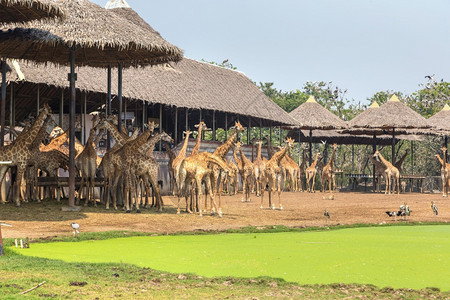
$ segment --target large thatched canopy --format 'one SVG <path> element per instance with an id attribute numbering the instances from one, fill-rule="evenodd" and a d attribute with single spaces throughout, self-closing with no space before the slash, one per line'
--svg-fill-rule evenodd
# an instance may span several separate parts
<path id="1" fill-rule="evenodd" d="M 140 100 L 180 108 L 199 109 L 230 113 L 252 118 L 251 126 L 259 126 L 261 121 L 263 126 L 292 125 L 298 124 L 289 115 L 266 96 L 260 90 L 250 79 L 240 72 L 185 58 L 172 66 L 168 64 L 159 66 L 125 69 L 123 75 L 123 97 L 129 100 Z M 16 117 L 18 121 L 29 113 L 29 106 L 33 107 L 37 91 L 36 85 L 39 84 L 41 101 L 54 101 L 58 105 L 62 89 L 67 87 L 66 76 L 69 68 L 21 62 L 20 68 L 25 77 L 25 81 L 17 81 L 18 76 L 15 69 L 9 76 L 9 81 L 16 81 L 18 86 L 14 88 L 16 101 Z M 78 71 L 77 90 L 88 93 L 89 103 L 88 111 L 99 110 L 105 102 L 107 90 L 106 83 L 108 73 L 105 69 L 86 67 L 79 67 Z M 112 90 L 117 92 L 117 72 L 112 72 Z M 248 118 L 244 118 L 245 124 Z"/>
<path id="2" fill-rule="evenodd" d="M 429 125 L 432 127 L 432 131 L 445 135 L 450 135 L 450 107 L 447 103 L 445 105 L 441 111 L 432 116 L 427 120 Z"/>
<path id="3" fill-rule="evenodd" d="M 56 5 L 52 2 L 48 0 L 0 0 L 0 23 L 25 22 L 37 19 L 48 18 L 52 18 L 56 17 L 60 18 L 64 16 L 63 11 Z"/>
<path id="4" fill-rule="evenodd" d="M 429 126 L 425 118 L 400 101 L 396 95 L 393 95 L 386 103 L 377 108 L 370 108 L 357 116 L 348 122 L 348 129 L 343 131 L 355 134 L 392 134 L 393 130 L 397 133 L 408 133 L 413 132 L 417 133 L 421 129 L 427 129 Z"/>
<path id="5" fill-rule="evenodd" d="M 345 122 L 337 116 L 325 108 L 316 101 L 313 96 L 310 96 L 308 100 L 304 103 L 288 114 L 298 122 L 302 125 L 296 127 L 302 129 L 307 129 L 311 130 L 316 129 L 343 129 L 347 127 Z"/>
<path id="6" fill-rule="evenodd" d="M 0 33 L 0 55 L 4 57 L 31 60 L 39 62 L 50 62 L 68 65 L 69 61 L 70 47 L 78 49 L 75 54 L 76 65 L 85 65 L 101 67 L 116 63 L 121 63 L 125 66 L 156 64 L 172 61 L 178 61 L 182 59 L 182 51 L 166 41 L 155 31 L 147 31 L 112 12 L 86 0 L 57 0 L 56 3 L 65 11 L 66 17 L 63 22 L 52 20 L 46 22 L 42 21 L 35 21 L 22 24 L 16 24 L 4 29 Z"/>

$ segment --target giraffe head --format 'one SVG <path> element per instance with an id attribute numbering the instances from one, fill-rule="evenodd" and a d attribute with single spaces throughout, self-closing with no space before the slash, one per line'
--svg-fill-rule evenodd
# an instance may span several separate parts
<path id="1" fill-rule="evenodd" d="M 288 137 L 285 141 L 285 145 L 288 149 L 293 148 L 294 144 L 294 143 L 293 139 L 289 137 L 289 139 Z"/>
<path id="2" fill-rule="evenodd" d="M 235 131 L 239 133 L 239 132 L 243 132 L 244 130 L 244 128 L 239 121 L 236 121 L 235 123 L 235 127 L 234 125 L 233 128 Z"/>
<path id="3" fill-rule="evenodd" d="M 49 138 L 52 139 L 59 136 L 63 134 L 64 132 L 62 128 L 58 126 L 56 126 L 56 128 L 55 126 L 51 132 L 50 131 Z"/>
<path id="4" fill-rule="evenodd" d="M 241 142 L 237 142 L 236 144 L 235 142 L 235 150 L 238 151 L 239 151 L 241 146 Z"/>
<path id="5" fill-rule="evenodd" d="M 191 131 L 187 130 L 188 131 L 183 131 L 183 133 L 184 137 L 188 137 L 191 133 Z"/>
<path id="6" fill-rule="evenodd" d="M 255 145 L 260 146 L 258 145 L 263 145 L 263 141 L 261 140 L 257 140 L 255 143 Z"/>
<path id="7" fill-rule="evenodd" d="M 448 150 L 447 149 L 445 146 L 441 148 L 444 153 Z"/>
<path id="8" fill-rule="evenodd" d="M 377 150 L 376 150 L 373 155 L 374 158 L 379 158 L 380 154 L 381 153 Z"/>
<path id="9" fill-rule="evenodd" d="M 333 145 L 333 149 L 336 150 L 338 146 L 337 145 L 335 142 Z"/>
<path id="10" fill-rule="evenodd" d="M 203 121 L 200 121 L 200 123 L 196 125 L 194 125 L 195 128 L 199 128 L 197 129 L 200 130 L 204 131 L 208 129 L 206 125 Z"/>
<path id="11" fill-rule="evenodd" d="M 50 114 L 52 113 L 52 111 L 50 107 L 46 102 L 43 107 L 43 109 L 42 107 L 39 111 L 41 112 L 39 113 Z"/>
<path id="12" fill-rule="evenodd" d="M 170 136 L 170 135 L 165 132 L 162 132 L 161 135 L 161 140 L 169 143 L 173 143 L 174 141 Z"/>

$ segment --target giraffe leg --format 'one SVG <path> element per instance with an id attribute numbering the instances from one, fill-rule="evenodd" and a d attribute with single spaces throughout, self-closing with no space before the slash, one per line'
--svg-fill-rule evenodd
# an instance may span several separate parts
<path id="1" fill-rule="evenodd" d="M 201 186 L 202 186 L 202 179 L 201 177 L 197 175 L 195 178 L 196 184 L 197 184 L 198 196 L 199 197 L 203 194 Z M 198 207 L 198 209 L 200 217 L 202 217 L 203 216 L 201 207 Z M 201 205 L 201 200 L 200 203 Z"/>
<path id="2" fill-rule="evenodd" d="M 17 171 L 15 188 L 15 192 L 14 197 L 17 208 L 18 207 L 21 205 L 20 202 L 20 190 L 23 177 L 25 169 L 26 166 L 18 165 L 17 167 Z"/>
<path id="3" fill-rule="evenodd" d="M 280 173 L 277 177 L 278 181 L 277 179 L 278 182 L 277 191 L 279 203 L 279 206 L 280 210 L 283 210 L 283 207 L 281 201 L 281 194 L 282 190 L 280 186 L 280 185 L 282 181 L 281 175 Z"/>
<path id="4" fill-rule="evenodd" d="M 223 216 L 221 204 L 221 197 L 223 189 L 225 177 L 225 175 L 223 174 L 224 176 L 222 176 L 220 181 L 219 184 L 219 188 L 218 192 L 219 198 L 218 204 L 219 202 L 218 209 L 218 213 L 219 217 L 221 217 Z"/>
<path id="5" fill-rule="evenodd" d="M 312 187 L 312 192 L 315 193 L 315 179 L 316 175 L 315 172 L 312 176 L 312 186 L 311 189 Z"/>
<path id="6" fill-rule="evenodd" d="M 262 185 L 261 188 L 261 194 L 260 209 L 263 209 L 263 202 L 264 198 L 265 188 L 264 189 Z M 266 185 L 265 178 L 263 178 L 262 183 L 263 185 L 264 183 L 264 187 Z"/>

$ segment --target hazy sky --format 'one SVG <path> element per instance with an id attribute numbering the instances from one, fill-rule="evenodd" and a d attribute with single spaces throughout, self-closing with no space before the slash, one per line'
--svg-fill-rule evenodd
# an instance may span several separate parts
<path id="1" fill-rule="evenodd" d="M 419 88 L 418 84 L 426 82 L 425 75 L 435 75 L 436 79 L 449 79 L 450 65 L 450 1 L 439 0 L 258 0 L 127 0 L 131 7 L 166 39 L 184 50 L 187 57 L 195 59 L 221 62 L 226 59 L 255 82 L 274 82 L 276 87 L 286 91 L 301 88 L 306 81 L 332 81 L 335 85 L 348 90 L 348 97 L 363 102 L 377 91 L 391 89 L 409 93 Z M 108 0 L 93 0 L 103 7 Z"/>

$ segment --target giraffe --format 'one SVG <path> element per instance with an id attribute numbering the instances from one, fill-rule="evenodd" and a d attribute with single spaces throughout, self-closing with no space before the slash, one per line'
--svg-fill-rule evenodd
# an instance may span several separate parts
<path id="1" fill-rule="evenodd" d="M 176 153 L 174 151 L 170 146 L 170 144 L 166 141 L 164 141 L 164 146 L 166 150 L 166 152 L 169 158 L 168 164 L 169 180 L 170 184 L 169 189 L 173 191 L 174 189 L 174 185 L 175 179 L 174 175 L 173 162 L 176 157 Z"/>
<path id="2" fill-rule="evenodd" d="M 382 163 L 376 159 L 371 155 L 370 158 L 375 167 L 375 175 L 377 183 L 377 187 L 376 189 L 379 193 L 381 189 L 381 178 L 382 176 L 385 180 L 385 181 L 387 185 L 387 180 L 385 171 L 386 169 L 386 168 L 383 163 Z"/>
<path id="3" fill-rule="evenodd" d="M 261 153 L 263 141 L 257 141 L 254 143 L 258 146 L 257 151 L 256 159 L 253 163 L 254 167 L 253 170 L 253 174 L 256 184 L 256 196 L 260 196 L 261 195 L 262 183 L 265 170 L 265 162 L 263 161 Z"/>
<path id="4" fill-rule="evenodd" d="M 145 153 L 139 152 L 141 147 L 145 144 L 153 131 L 152 128 L 142 133 L 142 134 L 133 140 L 127 142 L 119 149 L 111 154 L 111 162 L 115 171 L 113 184 L 112 185 L 113 187 L 117 187 L 119 179 L 123 176 L 124 190 L 123 188 L 124 200 L 124 207 L 127 213 L 131 211 L 129 197 L 129 191 L 134 187 L 130 186 L 130 185 L 134 176 L 134 170 L 129 167 L 132 163 L 133 158 L 135 154 L 139 153 L 143 154 Z M 113 204 L 117 203 L 117 194 L 113 192 Z"/>
<path id="5" fill-rule="evenodd" d="M 322 189 L 323 193 L 325 193 L 325 189 L 326 181 L 328 181 L 330 194 L 329 199 L 332 200 L 334 199 L 335 183 L 334 169 L 333 168 L 335 154 L 337 147 L 337 143 L 333 144 L 333 151 L 330 158 L 328 162 L 324 167 L 322 171 Z M 333 183 L 333 190 L 331 189 L 332 185 Z M 322 197 L 325 198 L 325 196 Z"/>
<path id="6" fill-rule="evenodd" d="M 163 204 L 160 191 L 158 184 L 158 176 L 159 164 L 154 158 L 152 153 L 155 145 L 160 141 L 173 143 L 173 139 L 165 132 L 161 132 L 152 137 L 135 153 L 131 159 L 128 159 L 130 164 L 129 167 L 132 171 L 132 177 L 134 174 L 135 178 L 140 177 L 144 180 L 144 184 L 146 182 L 147 192 L 150 184 L 155 192 L 156 203 L 156 207 L 158 211 L 162 211 Z M 139 201 L 130 201 L 136 204 L 136 208 L 138 213 L 140 212 L 140 205 Z M 131 195 L 135 195 L 134 189 L 134 185 L 130 185 L 131 191 Z M 132 182 L 133 178 L 130 178 Z"/>
<path id="7" fill-rule="evenodd" d="M 205 193 L 211 195 L 212 208 L 212 212 L 217 209 L 214 197 L 214 190 L 211 185 L 211 178 L 212 168 L 209 167 L 209 164 L 216 164 L 227 172 L 229 171 L 226 163 L 219 157 L 211 153 L 206 152 L 202 152 L 196 155 L 191 155 L 183 160 L 180 167 L 178 183 L 178 199 L 177 214 L 180 214 L 180 197 L 184 195 L 187 203 L 188 194 L 186 193 L 189 184 L 194 180 L 198 187 L 201 187 L 202 180 L 205 182 Z M 202 189 L 198 188 L 199 197 L 203 194 Z M 186 209 L 190 214 L 192 212 L 186 204 Z M 202 217 L 202 209 L 199 207 L 199 213 Z"/>
<path id="8" fill-rule="evenodd" d="M 290 154 L 290 149 L 288 149 L 287 154 L 286 156 L 285 154 L 285 158 L 289 163 L 290 167 L 293 169 L 293 173 L 292 175 L 293 177 L 294 187 L 293 191 L 298 191 L 299 189 L 299 178 L 301 177 L 300 172 L 301 172 L 299 164 L 296 163 L 292 158 Z"/>
<path id="9" fill-rule="evenodd" d="M 403 162 L 408 154 L 409 150 L 410 149 L 406 149 L 404 155 L 398 160 L 394 163 L 394 166 L 398 169 L 401 174 L 402 171 L 402 166 Z"/>
<path id="10" fill-rule="evenodd" d="M 299 167 L 299 173 L 297 174 L 297 178 L 299 183 L 300 189 L 300 191 L 303 191 L 303 178 L 306 178 L 306 154 L 304 149 L 302 152 L 302 159 L 301 163 Z"/>
<path id="11" fill-rule="evenodd" d="M 186 155 L 187 148 L 189 140 L 189 137 L 191 133 L 190 131 L 186 131 L 185 134 L 185 139 L 183 144 L 179 152 L 175 158 L 172 163 L 172 167 L 174 176 L 174 184 L 172 192 L 173 196 L 175 196 L 176 195 L 175 190 L 177 186 L 177 181 L 179 177 L 179 169 L 182 161 L 185 159 Z"/>
<path id="12" fill-rule="evenodd" d="M 281 201 L 281 169 L 280 164 L 283 157 L 285 156 L 288 149 L 293 147 L 293 140 L 289 137 L 285 142 L 284 148 L 273 154 L 270 160 L 266 163 L 265 170 L 263 185 L 269 184 L 268 195 L 269 193 L 269 206 L 271 209 L 275 209 L 275 205 L 272 202 L 272 192 L 277 191 L 279 203 L 280 210 L 284 210 Z M 260 208 L 263 208 L 264 195 L 265 189 L 261 189 L 261 199 Z"/>
<path id="13" fill-rule="evenodd" d="M 197 136 L 196 143 L 194 146 L 190 155 L 196 155 L 200 152 L 200 148 L 201 142 L 202 132 L 205 130 L 207 130 L 207 128 L 206 124 L 202 121 L 194 127 L 198 128 L 198 132 Z"/>
<path id="14" fill-rule="evenodd" d="M 69 130 L 68 130 L 63 133 L 51 139 L 49 144 L 48 145 L 40 144 L 39 148 L 41 152 L 44 152 L 54 150 L 59 150 L 62 145 L 68 141 L 68 138 Z M 51 138 L 52 134 L 52 132 L 50 135 Z"/>
<path id="15" fill-rule="evenodd" d="M 391 190 L 392 182 L 395 178 L 397 185 L 397 193 L 400 194 L 400 186 L 399 184 L 400 174 L 399 170 L 383 157 L 379 151 L 378 150 L 374 153 L 373 157 L 375 158 L 379 158 L 381 162 L 382 162 L 386 169 L 385 171 L 387 180 L 385 194 L 391 194 Z"/>
<path id="16" fill-rule="evenodd" d="M 112 137 L 115 141 L 115 145 L 109 150 L 105 154 L 102 159 L 101 166 L 104 178 L 104 200 L 106 204 L 106 209 L 109 210 L 111 195 L 113 191 L 113 187 L 112 184 L 115 173 L 115 169 L 112 163 L 111 158 L 112 154 L 118 150 L 128 141 L 134 140 L 136 138 L 139 131 L 137 130 L 134 131 L 131 137 L 128 137 L 117 129 L 117 126 L 115 126 L 109 121 L 105 118 L 102 118 L 97 125 L 97 129 L 104 129 L 109 131 Z M 113 206 L 117 211 L 116 199 L 117 198 L 113 198 Z M 154 122 L 153 124 L 151 121 L 150 125 L 152 132 L 153 130 Z"/>
<path id="17" fill-rule="evenodd" d="M 234 151 L 233 152 L 233 156 L 237 166 L 239 174 L 241 175 L 241 179 L 243 177 L 243 173 L 242 164 L 241 158 L 240 160 L 237 153 L 239 151 L 241 144 L 242 143 L 238 142 L 235 145 Z"/>
<path id="18" fill-rule="evenodd" d="M 230 170 L 228 176 L 224 176 L 224 179 L 223 184 L 227 184 L 227 189 L 229 196 L 237 194 L 238 182 L 238 177 L 239 171 L 237 165 L 231 160 L 233 159 L 229 159 L 227 165 L 228 163 L 228 167 Z M 231 187 L 233 187 L 233 190 L 231 190 Z"/>
<path id="19" fill-rule="evenodd" d="M 216 148 L 213 154 L 225 161 L 226 156 L 234 144 L 235 140 L 239 133 L 244 131 L 244 128 L 238 120 L 233 127 L 233 131 L 225 143 L 220 146 Z M 212 185 L 214 190 L 214 194 L 216 194 L 217 181 L 220 175 L 222 180 L 219 183 L 218 196 L 219 200 L 218 202 L 219 206 L 218 207 L 218 213 L 220 218 L 223 215 L 221 205 L 221 196 L 223 188 L 223 184 L 224 180 L 227 175 L 225 171 L 218 166 L 214 164 L 210 166 L 214 169 L 213 170 L 211 179 L 212 181 Z"/>
<path id="20" fill-rule="evenodd" d="M 247 202 L 251 201 L 250 197 L 250 193 L 252 184 L 253 176 L 253 163 L 247 158 L 243 152 L 241 147 L 237 146 L 240 153 L 241 160 L 242 164 L 242 171 L 243 189 L 243 193 L 241 201 L 243 202 Z"/>
<path id="21" fill-rule="evenodd" d="M 38 116 L 31 127 L 24 133 L 18 136 L 16 140 L 11 144 L 0 148 L 0 161 L 11 161 L 11 165 L 2 165 L 0 168 L 0 182 L 3 182 L 6 172 L 10 166 L 16 166 L 17 168 L 14 198 L 16 206 L 20 206 L 20 190 L 22 182 L 22 179 L 26 169 L 28 161 L 31 155 L 30 147 L 48 115 L 51 114 L 51 108 L 45 103 L 44 106 L 41 110 Z"/>
<path id="22" fill-rule="evenodd" d="M 291 191 L 296 191 L 297 189 L 297 179 L 296 181 L 297 169 L 298 165 L 290 158 L 288 152 L 282 159 L 280 163 L 281 165 L 281 170 L 283 175 L 284 181 L 285 182 L 289 182 L 289 187 Z M 285 184 L 283 184 L 283 189 L 285 186 Z"/>
<path id="23" fill-rule="evenodd" d="M 315 159 L 311 165 L 307 168 L 305 172 L 306 176 L 307 184 L 307 191 L 310 192 L 315 192 L 314 187 L 315 183 L 315 179 L 317 171 L 316 167 L 318 160 L 321 156 L 320 152 L 318 152 L 315 157 Z M 312 179 L 312 184 L 310 184 L 310 183 Z"/>
<path id="24" fill-rule="evenodd" d="M 434 156 L 440 161 L 441 165 L 441 175 L 443 190 L 443 192 L 442 196 L 444 197 L 448 197 L 448 191 L 450 187 L 450 165 L 448 165 L 445 158 L 446 154 L 446 147 L 442 147 L 443 154 L 443 158 L 440 157 L 438 153 Z"/>
<path id="25" fill-rule="evenodd" d="M 77 204 L 79 204 L 83 187 L 84 182 L 86 182 L 86 195 L 85 206 L 87 206 L 89 201 L 93 200 L 94 206 L 98 206 L 97 205 L 95 198 L 94 190 L 95 186 L 95 179 L 97 167 L 97 154 L 93 142 L 97 135 L 96 132 L 97 128 L 94 125 L 90 130 L 90 134 L 85 146 L 83 150 L 76 158 L 75 163 L 79 171 L 81 171 L 81 181 L 77 199 Z"/>

